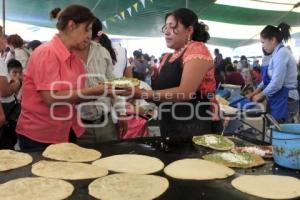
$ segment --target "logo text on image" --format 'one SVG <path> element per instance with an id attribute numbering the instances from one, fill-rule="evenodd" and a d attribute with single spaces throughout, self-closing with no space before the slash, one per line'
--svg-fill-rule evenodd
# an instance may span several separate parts
<path id="1" fill-rule="evenodd" d="M 65 102 L 59 102 L 51 104 L 50 109 L 50 115 L 51 119 L 59 121 L 68 121 L 72 119 L 74 114 L 74 109 L 72 104 Z M 55 112 L 57 112 L 61 107 L 61 109 L 65 108 L 69 108 L 68 109 L 69 112 L 64 112 L 64 115 L 67 114 L 69 115 L 63 116 L 56 116 Z"/>
<path id="2" fill-rule="evenodd" d="M 77 82 L 77 88 L 81 88 L 78 86 L 80 86 L 84 83 L 88 82 L 90 80 L 96 80 L 97 82 L 104 81 L 104 82 L 107 81 L 106 76 L 102 74 L 96 74 L 92 73 L 94 74 L 83 74 L 78 77 Z M 100 95 L 101 94 L 97 95 L 89 96 L 82 94 L 81 90 L 78 90 L 78 96 L 83 99 L 97 99 L 101 97 L 106 97 L 108 93 L 107 87 L 105 84 L 104 93 Z M 85 84 L 84 87 L 86 87 Z"/>
<path id="3" fill-rule="evenodd" d="M 170 102 L 164 102 L 159 105 L 158 112 L 158 119 L 161 120 L 162 118 L 162 114 L 165 113 L 171 113 L 172 118 L 176 120 L 190 120 L 195 117 L 196 119 L 201 120 L 213 120 L 215 114 L 209 109 L 206 110 L 205 116 L 201 116 L 199 112 L 198 112 L 202 106 L 206 107 L 207 108 L 214 108 L 214 110 L 218 110 L 220 106 L 216 103 L 212 102 L 198 102 L 197 104 L 193 104 L 189 102 L 178 102 L 174 103 Z M 260 113 L 258 112 L 263 112 L 265 109 L 264 105 L 260 103 L 255 103 L 255 108 L 251 109 L 245 109 L 250 105 L 244 105 L 241 109 L 241 107 L 236 108 L 236 111 L 233 113 L 231 113 L 232 117 L 228 117 L 227 113 L 223 111 L 219 112 L 219 117 L 222 119 L 228 118 L 232 120 L 234 119 L 238 120 L 243 119 L 253 119 L 253 117 L 252 113 L 255 112 Z M 190 110 L 190 115 L 185 117 L 182 117 L 176 116 L 175 110 L 177 106 L 183 106 L 187 107 L 185 108 Z M 248 104 L 253 105 L 253 101 Z"/>
<path id="4" fill-rule="evenodd" d="M 55 81 L 51 83 L 50 90 L 50 95 L 55 99 L 67 99 L 71 97 L 72 95 L 73 86 L 71 82 L 67 81 Z M 56 91 L 65 91 L 68 92 L 64 95 L 56 95 Z"/>
<path id="5" fill-rule="evenodd" d="M 87 102 L 79 104 L 77 108 L 78 112 L 77 111 L 78 118 L 77 116 L 78 124 L 81 126 L 87 128 L 100 128 L 105 127 L 108 123 L 108 118 L 107 114 L 109 110 L 108 106 L 104 103 L 103 102 L 91 101 L 92 102 Z M 102 116 L 104 120 L 98 124 L 83 124 L 81 120 L 81 114 L 83 111 L 84 106 L 93 107 L 93 109 L 98 109 L 95 107 L 100 107 L 102 111 L 103 115 L 107 115 L 106 116 Z"/>

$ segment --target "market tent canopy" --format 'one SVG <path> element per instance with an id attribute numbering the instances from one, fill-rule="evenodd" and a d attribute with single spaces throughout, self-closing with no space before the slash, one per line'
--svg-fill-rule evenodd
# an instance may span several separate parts
<path id="1" fill-rule="evenodd" d="M 196 12 L 199 18 L 209 25 L 211 38 L 209 42 L 211 44 L 232 47 L 236 47 L 249 44 L 259 40 L 259 33 L 263 28 L 267 24 L 277 25 L 281 22 L 288 22 L 292 27 L 292 33 L 298 38 L 300 31 L 300 8 L 293 9 L 298 0 L 194 0 L 84 0 L 18 0 L 6 0 L 6 16 L 7 20 L 19 22 L 37 26 L 54 28 L 56 23 L 49 19 L 49 11 L 56 7 L 63 8 L 70 4 L 80 4 L 88 7 L 93 10 L 94 14 L 101 19 L 106 28 L 106 32 L 110 34 L 121 35 L 147 37 L 162 37 L 161 28 L 164 23 L 164 18 L 165 14 L 177 8 L 184 7 L 188 7 Z"/>

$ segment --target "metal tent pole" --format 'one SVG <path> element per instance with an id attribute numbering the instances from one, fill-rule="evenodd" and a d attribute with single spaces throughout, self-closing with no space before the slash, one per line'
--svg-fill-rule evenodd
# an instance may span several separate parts
<path id="1" fill-rule="evenodd" d="M 5 15 L 6 11 L 5 6 L 6 8 L 5 3 L 6 0 L 2 0 L 2 7 L 3 13 L 2 11 L 3 19 L 3 33 L 5 36 L 5 24 L 6 18 L 5 20 L 6 16 Z"/>
<path id="2" fill-rule="evenodd" d="M 189 8 L 189 0 L 184 1 L 186 2 L 186 8 Z"/>

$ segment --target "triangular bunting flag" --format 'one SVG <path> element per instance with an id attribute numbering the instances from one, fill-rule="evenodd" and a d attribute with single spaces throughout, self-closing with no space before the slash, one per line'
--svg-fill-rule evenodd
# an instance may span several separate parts
<path id="1" fill-rule="evenodd" d="M 136 12 L 138 12 L 138 3 L 135 3 L 133 6 Z"/>
<path id="2" fill-rule="evenodd" d="M 145 9 L 145 0 L 140 0 L 140 1 L 142 4 Z"/>
<path id="3" fill-rule="evenodd" d="M 113 17 L 108 18 L 109 21 L 116 22 L 115 18 Z"/>
<path id="4" fill-rule="evenodd" d="M 106 21 L 102 21 L 102 23 L 107 30 L 107 22 Z"/>
<path id="5" fill-rule="evenodd" d="M 130 16 L 132 16 L 132 11 L 130 6 L 128 9 L 127 7 L 127 10 Z"/>
<path id="6" fill-rule="evenodd" d="M 119 15 L 115 15 L 114 17 L 120 20 L 122 20 L 122 19 Z"/>
<path id="7" fill-rule="evenodd" d="M 151 3 L 153 3 L 153 0 L 150 0 Z"/>
<path id="8" fill-rule="evenodd" d="M 125 11 L 123 11 L 119 14 L 122 16 L 123 20 L 125 20 Z"/>

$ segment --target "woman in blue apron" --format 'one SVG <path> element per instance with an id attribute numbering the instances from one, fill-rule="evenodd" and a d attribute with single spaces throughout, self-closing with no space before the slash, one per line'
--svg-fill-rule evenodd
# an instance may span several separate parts
<path id="1" fill-rule="evenodd" d="M 286 41 L 290 38 L 290 25 L 282 23 L 277 27 L 269 25 L 264 28 L 260 34 L 263 50 L 267 53 L 272 53 L 272 56 L 268 64 L 261 69 L 262 75 L 262 82 L 254 92 L 250 96 L 254 102 L 259 102 L 266 98 L 267 100 L 267 111 L 278 121 L 282 123 L 289 122 L 297 122 L 293 118 L 298 115 L 299 105 L 299 97 L 297 89 L 297 64 L 290 50 L 283 45 L 283 40 Z"/>

